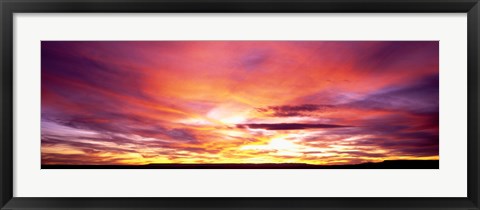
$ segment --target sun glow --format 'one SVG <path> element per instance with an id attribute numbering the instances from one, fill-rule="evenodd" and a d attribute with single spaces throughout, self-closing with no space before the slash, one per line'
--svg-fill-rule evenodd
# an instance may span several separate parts
<path id="1" fill-rule="evenodd" d="M 279 150 L 294 150 L 298 148 L 298 145 L 290 141 L 280 138 L 275 138 L 274 140 L 273 138 L 267 146 L 272 149 Z"/>
<path id="2" fill-rule="evenodd" d="M 305 147 L 294 143 L 281 137 L 273 137 L 267 144 L 255 145 L 245 145 L 240 149 L 243 150 L 256 150 L 277 152 L 285 152 L 296 151 L 300 150 L 305 149 Z"/>

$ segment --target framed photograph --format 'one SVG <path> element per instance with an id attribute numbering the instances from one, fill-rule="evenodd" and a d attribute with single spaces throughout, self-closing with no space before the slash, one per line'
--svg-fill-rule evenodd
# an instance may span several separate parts
<path id="1" fill-rule="evenodd" d="M 0 175 L 1 209 L 328 209 L 479 209 L 479 152 L 478 135 L 479 5 L 477 0 L 388 1 L 322 1 L 265 0 L 245 1 L 189 0 L 173 1 L 160 0 L 25 1 L 3 0 L 1 4 L 2 126 Z"/>

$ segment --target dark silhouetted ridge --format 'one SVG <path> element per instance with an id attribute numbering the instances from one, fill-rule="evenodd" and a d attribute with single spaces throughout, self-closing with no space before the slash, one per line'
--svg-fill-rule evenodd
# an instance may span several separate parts
<path id="1" fill-rule="evenodd" d="M 217 164 L 175 164 L 165 163 L 142 165 L 42 165 L 42 169 L 439 169 L 439 160 L 386 160 L 386 161 L 375 163 L 366 163 L 350 165 L 318 165 L 298 163 L 273 163 L 251 164 L 241 164 L 231 163 L 223 164 L 225 163 Z"/>

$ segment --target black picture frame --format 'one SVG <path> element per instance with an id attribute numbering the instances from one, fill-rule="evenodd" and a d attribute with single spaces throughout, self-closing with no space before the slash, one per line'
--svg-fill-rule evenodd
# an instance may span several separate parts
<path id="1" fill-rule="evenodd" d="M 479 96 L 479 19 L 480 7 L 477 0 L 339 0 L 186 0 L 73 0 L 0 0 L 1 14 L 1 54 L 0 58 L 1 68 L 1 136 L 0 153 L 1 157 L 0 172 L 0 203 L 1 209 L 183 209 L 248 209 L 252 210 L 275 209 L 376 209 L 479 209 L 479 158 L 480 148 L 478 142 Z M 128 13 L 199 13 L 203 12 L 224 13 L 254 13 L 261 12 L 274 13 L 278 12 L 297 13 L 317 13 L 321 12 L 336 13 L 454 13 L 468 13 L 468 19 L 468 178 L 468 196 L 464 198 L 417 198 L 413 197 L 393 198 L 271 198 L 163 198 L 49 198 L 13 197 L 13 151 L 12 147 L 14 139 L 13 132 L 13 111 L 15 107 L 13 103 L 13 13 Z M 118 190 L 126 190 L 121 185 Z"/>

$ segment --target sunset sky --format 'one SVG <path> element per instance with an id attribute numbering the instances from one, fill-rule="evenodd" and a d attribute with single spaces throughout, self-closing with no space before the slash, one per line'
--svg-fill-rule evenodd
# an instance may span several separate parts
<path id="1" fill-rule="evenodd" d="M 351 164 L 403 159 L 439 159 L 439 43 L 434 41 L 220 41 L 41 41 L 41 118 L 42 164 L 95 165 L 167 163 L 298 163 L 321 164 Z"/>

